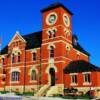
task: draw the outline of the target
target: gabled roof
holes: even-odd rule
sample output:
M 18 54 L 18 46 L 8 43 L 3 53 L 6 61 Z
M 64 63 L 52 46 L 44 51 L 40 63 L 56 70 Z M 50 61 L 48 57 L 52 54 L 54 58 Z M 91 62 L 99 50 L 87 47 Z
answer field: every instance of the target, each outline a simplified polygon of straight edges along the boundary
M 74 14 L 70 11 L 68 10 L 70 9 L 68 9 L 63 5 L 62 4 L 57 2 L 57 3 L 52 4 L 46 8 L 45 8 L 42 10 L 40 11 L 43 12 L 48 11 L 56 8 L 61 7 L 63 8 L 72 15 Z
M 18 38 L 19 39 L 24 42 L 26 42 L 17 30 L 16 33 L 8 45 L 9 46 L 13 41 L 17 36 Z
M 22 38 L 26 40 L 26 49 L 31 49 L 41 47 L 42 39 L 42 31 L 33 33 L 30 34 L 21 36 L 24 37 Z M 7 54 L 8 52 L 8 46 L 6 46 L 1 50 L 1 54 Z
M 86 72 L 96 71 L 100 72 L 100 68 L 90 63 L 83 60 L 79 60 L 77 61 L 73 61 L 68 64 L 69 65 L 64 68 L 64 73 L 68 74 L 69 73 L 73 73 Z

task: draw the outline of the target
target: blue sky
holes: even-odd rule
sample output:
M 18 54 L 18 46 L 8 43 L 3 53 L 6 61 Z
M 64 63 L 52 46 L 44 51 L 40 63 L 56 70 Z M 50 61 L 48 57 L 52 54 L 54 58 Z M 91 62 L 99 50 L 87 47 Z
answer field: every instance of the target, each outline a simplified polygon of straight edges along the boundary
M 79 39 L 79 43 L 91 54 L 91 62 L 96 65 L 99 66 L 100 66 L 100 27 L 100 0 L 0 0 L 0 34 L 2 38 L 2 48 L 10 42 L 16 31 L 20 31 L 20 32 L 22 35 L 27 34 L 33 32 L 40 31 L 42 28 L 42 15 L 40 11 L 42 9 L 55 2 L 59 2 L 65 5 L 70 10 L 74 13 L 73 18 L 73 23 L 72 21 L 73 27 L 73 33 L 77 35 Z

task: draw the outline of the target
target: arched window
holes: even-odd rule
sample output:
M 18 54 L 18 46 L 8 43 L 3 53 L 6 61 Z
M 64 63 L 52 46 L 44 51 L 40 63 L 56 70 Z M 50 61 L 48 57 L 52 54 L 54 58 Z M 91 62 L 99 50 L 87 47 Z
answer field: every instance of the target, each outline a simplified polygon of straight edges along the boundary
M 50 46 L 50 58 L 53 58 L 54 56 L 54 47 L 52 46 Z
M 20 53 L 18 51 L 18 62 L 20 62 Z
M 31 75 L 31 80 L 36 80 L 36 71 L 34 70 L 32 70 Z
M 33 61 L 37 60 L 36 59 L 36 54 L 37 53 L 33 52 L 32 57 L 33 57 Z
M 14 54 L 12 54 L 12 63 L 14 63 Z
M 53 37 L 56 37 L 57 28 L 56 30 L 55 28 L 51 31 L 53 31 Z
M 19 81 L 20 77 L 20 72 L 14 71 L 16 72 L 12 72 L 11 77 L 11 81 Z
M 49 35 L 49 39 L 52 38 L 52 33 L 49 29 L 48 33 Z

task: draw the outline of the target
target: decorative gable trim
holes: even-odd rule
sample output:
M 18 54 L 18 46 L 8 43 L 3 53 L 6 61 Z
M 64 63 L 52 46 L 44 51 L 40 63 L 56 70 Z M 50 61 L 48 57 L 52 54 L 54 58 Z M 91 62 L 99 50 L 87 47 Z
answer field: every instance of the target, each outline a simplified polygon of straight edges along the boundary
M 26 42 L 26 40 L 22 37 L 18 31 L 17 30 L 14 36 L 8 45 L 8 46 L 13 42 L 15 37 L 18 36 L 21 41 Z

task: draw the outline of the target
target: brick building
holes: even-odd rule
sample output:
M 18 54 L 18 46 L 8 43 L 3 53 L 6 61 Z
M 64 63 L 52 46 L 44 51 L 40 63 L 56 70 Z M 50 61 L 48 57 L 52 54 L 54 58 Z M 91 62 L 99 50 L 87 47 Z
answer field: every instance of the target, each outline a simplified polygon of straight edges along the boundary
M 65 7 L 61 4 L 57 3 L 49 6 L 41 11 L 42 13 L 43 18 L 42 23 L 42 31 L 25 35 L 23 36 L 18 32 L 16 32 L 14 36 L 8 45 L 1 51 L 0 66 L 0 91 L 6 90 L 7 91 L 14 91 L 25 92 L 34 91 L 39 95 L 43 93 L 45 91 L 48 96 L 52 93 L 59 93 L 63 94 L 63 92 L 64 88 L 68 88 L 73 87 L 78 89 L 79 90 L 84 91 L 82 90 L 87 91 L 91 88 L 100 89 L 100 80 L 99 82 L 100 74 L 100 68 L 95 66 L 96 65 L 91 64 L 89 60 L 90 56 L 88 52 L 84 50 L 78 42 L 78 40 L 77 36 L 72 34 L 72 16 L 73 14 Z

